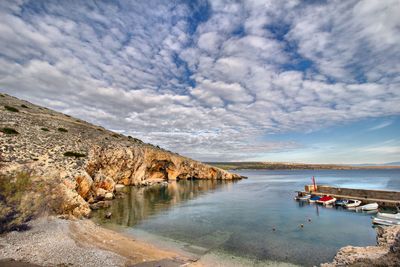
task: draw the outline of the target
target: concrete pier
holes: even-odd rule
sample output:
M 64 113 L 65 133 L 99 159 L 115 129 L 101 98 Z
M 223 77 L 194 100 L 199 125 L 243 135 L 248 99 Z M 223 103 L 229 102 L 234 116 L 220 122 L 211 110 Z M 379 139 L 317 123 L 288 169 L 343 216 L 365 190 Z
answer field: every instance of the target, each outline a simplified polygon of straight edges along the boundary
M 325 195 L 329 195 L 338 199 L 356 199 L 360 200 L 365 204 L 376 202 L 381 206 L 394 207 L 400 205 L 400 192 L 398 191 L 377 190 L 363 189 L 358 189 L 346 188 L 334 187 L 326 185 L 318 185 L 314 191 L 314 185 L 305 185 L 305 193 L 311 193 L 320 196 Z

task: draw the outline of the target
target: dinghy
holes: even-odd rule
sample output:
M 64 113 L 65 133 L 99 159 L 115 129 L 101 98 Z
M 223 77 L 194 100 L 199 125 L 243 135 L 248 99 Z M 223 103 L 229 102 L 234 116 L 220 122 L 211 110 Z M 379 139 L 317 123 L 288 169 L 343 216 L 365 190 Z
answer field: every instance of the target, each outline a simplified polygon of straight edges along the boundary
M 336 200 L 335 202 L 335 206 L 345 206 L 346 203 L 347 205 L 348 200 L 346 199 L 339 199 L 341 200 Z
M 337 199 L 330 196 L 325 196 L 316 201 L 317 203 L 325 205 L 329 205 L 335 203 L 336 200 Z
M 393 214 L 387 213 L 377 213 L 377 217 L 382 219 L 395 220 L 399 220 L 400 222 L 400 213 Z
M 300 193 L 299 191 L 297 197 L 296 195 L 294 199 L 298 201 L 308 201 L 311 197 L 311 195 L 309 194 L 302 195 L 301 191 Z
M 301 197 L 299 197 L 299 200 L 302 201 L 308 201 L 311 197 L 312 196 L 308 194 L 306 195 L 305 195 Z
M 377 210 L 379 206 L 377 203 L 369 203 L 371 204 L 367 204 L 359 207 L 359 209 L 361 209 L 363 211 L 368 211 Z
M 374 217 L 372 221 L 373 225 L 374 224 L 389 226 L 396 225 L 400 225 L 400 221 L 396 220 L 388 220 Z
M 360 200 L 350 199 L 345 205 L 346 208 L 353 208 L 358 207 L 361 203 L 361 201 Z
M 319 200 L 321 197 L 317 196 L 314 196 L 310 198 L 309 201 L 311 203 L 313 203 Z

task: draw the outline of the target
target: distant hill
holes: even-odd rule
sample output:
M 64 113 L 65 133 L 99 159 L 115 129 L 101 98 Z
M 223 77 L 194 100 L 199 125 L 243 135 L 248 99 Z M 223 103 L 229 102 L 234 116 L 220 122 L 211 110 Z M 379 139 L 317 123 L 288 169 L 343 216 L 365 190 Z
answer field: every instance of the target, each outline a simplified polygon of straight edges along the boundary
M 323 164 L 319 164 L 297 163 L 275 162 L 207 162 L 207 164 L 215 166 L 226 170 L 249 169 L 262 169 L 277 170 L 300 169 L 331 169 L 338 170 L 361 169 L 381 169 L 400 168 L 400 162 L 389 163 L 382 165 L 357 165 Z

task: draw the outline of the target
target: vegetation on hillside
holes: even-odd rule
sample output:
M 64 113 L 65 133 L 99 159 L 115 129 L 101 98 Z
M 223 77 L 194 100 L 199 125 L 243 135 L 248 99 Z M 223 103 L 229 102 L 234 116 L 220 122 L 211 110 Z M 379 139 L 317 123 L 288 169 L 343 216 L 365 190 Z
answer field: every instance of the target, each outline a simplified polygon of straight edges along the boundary
M 28 229 L 27 222 L 45 211 L 53 210 L 49 205 L 54 205 L 56 202 L 49 201 L 50 196 L 49 192 L 54 189 L 56 183 L 50 184 L 51 180 L 47 181 L 39 180 L 31 175 L 29 172 L 21 172 L 8 175 L 4 174 L 0 175 L 0 233 L 17 230 L 17 231 L 26 230 Z
M 13 135 L 19 134 L 19 132 L 12 128 L 4 127 L 6 128 L 1 128 L 0 131 L 6 134 L 15 134 Z
M 16 108 L 9 106 L 5 105 L 7 106 L 4 106 L 4 107 L 7 111 L 14 112 L 18 112 L 20 111 Z

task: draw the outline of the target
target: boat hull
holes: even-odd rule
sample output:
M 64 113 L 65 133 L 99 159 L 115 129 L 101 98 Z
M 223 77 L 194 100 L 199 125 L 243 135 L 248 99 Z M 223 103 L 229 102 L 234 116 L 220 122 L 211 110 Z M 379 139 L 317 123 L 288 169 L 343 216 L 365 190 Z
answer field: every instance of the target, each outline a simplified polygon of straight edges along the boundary
M 368 211 L 377 210 L 379 206 L 377 203 L 370 203 L 372 204 L 368 204 L 360 207 L 359 208 L 364 211 Z
M 400 225 L 400 221 L 394 220 L 390 220 L 382 219 L 375 217 L 374 217 L 372 221 L 373 224 L 389 226 L 396 225 Z
M 351 200 L 344 206 L 347 208 L 353 208 L 358 207 L 361 203 L 361 201 L 357 200 Z
M 383 219 L 396 220 L 400 220 L 400 213 L 393 214 L 387 213 L 379 213 L 378 212 L 377 217 Z

